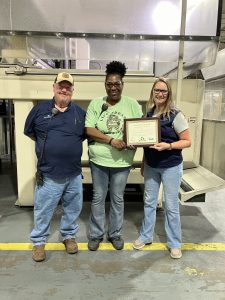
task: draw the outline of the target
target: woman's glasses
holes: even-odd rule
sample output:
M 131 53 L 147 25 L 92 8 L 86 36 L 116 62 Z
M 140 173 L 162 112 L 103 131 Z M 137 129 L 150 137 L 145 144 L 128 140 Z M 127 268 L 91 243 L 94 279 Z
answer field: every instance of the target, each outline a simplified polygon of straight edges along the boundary
M 163 93 L 161 94 L 166 95 L 168 94 L 168 90 L 159 89 L 155 89 L 153 90 L 155 94 Z
M 116 88 L 120 88 L 122 86 L 122 82 L 120 81 L 116 82 L 107 82 L 105 83 L 106 87 L 110 89 L 114 87 Z

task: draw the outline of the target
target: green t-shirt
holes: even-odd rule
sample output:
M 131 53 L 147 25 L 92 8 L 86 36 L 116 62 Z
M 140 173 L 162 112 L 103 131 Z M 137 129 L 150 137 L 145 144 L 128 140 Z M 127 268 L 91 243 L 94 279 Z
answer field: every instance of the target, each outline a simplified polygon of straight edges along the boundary
M 106 101 L 107 97 L 99 97 L 92 100 L 88 107 L 86 117 L 85 127 L 96 128 L 105 134 L 113 138 L 123 140 L 124 119 L 129 118 L 138 118 L 142 117 L 142 109 L 140 104 L 134 99 L 126 96 L 122 96 L 119 102 L 114 105 L 109 107 L 106 111 L 102 112 L 102 106 Z M 122 150 L 118 150 L 110 145 L 95 141 L 90 143 L 88 148 L 89 150 L 89 157 L 90 161 L 102 166 L 111 167 L 127 167 L 132 165 L 135 152 L 135 150 L 130 150 L 126 149 Z

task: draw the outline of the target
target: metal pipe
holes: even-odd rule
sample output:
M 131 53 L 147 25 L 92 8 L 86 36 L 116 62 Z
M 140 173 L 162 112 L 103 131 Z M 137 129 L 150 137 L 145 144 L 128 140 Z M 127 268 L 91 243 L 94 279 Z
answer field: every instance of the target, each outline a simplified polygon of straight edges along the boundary
M 65 71 L 61 69 L 53 69 L 56 71 L 52 72 L 31 72 L 27 71 L 26 74 L 21 75 L 24 77 L 27 75 L 45 75 L 43 76 L 52 75 L 57 75 L 61 70 L 61 72 Z M 105 74 L 103 71 L 101 74 L 97 73 L 89 73 L 85 72 L 83 73 L 75 72 L 71 72 L 71 70 L 66 70 L 67 71 L 73 76 L 105 76 Z M 128 75 L 127 73 L 125 77 L 146 77 L 146 78 L 150 77 L 154 77 L 154 74 L 143 74 L 129 73 Z M 14 75 L 21 76 L 16 74 L 15 73 L 15 72 L 11 70 L 9 71 L 5 71 L 5 74 L 10 75 Z
M 14 140 L 13 142 L 14 136 L 12 122 L 13 122 L 12 117 L 12 100 L 8 100 L 8 114 L 9 130 L 9 138 L 10 154 L 10 162 L 12 165 L 13 161 L 13 150 Z
M 69 65 L 68 52 L 68 47 L 69 49 L 68 45 L 68 41 L 69 43 L 68 38 L 65 38 L 64 41 L 64 51 L 65 55 L 64 66 L 65 69 L 69 69 Z
M 225 75 L 223 73 L 222 75 L 216 76 L 212 78 L 206 79 L 205 80 L 206 83 L 208 83 L 216 81 L 223 79 L 225 79 Z
M 180 40 L 179 45 L 179 57 L 177 75 L 177 92 L 175 104 L 179 107 L 181 100 L 181 94 L 183 75 L 183 66 L 184 48 L 184 40 Z M 185 35 L 186 20 L 187 4 L 187 0 L 182 0 L 182 7 L 181 22 L 180 35 Z
M 182 40 L 187 41 L 219 41 L 219 36 L 193 35 L 186 35 L 182 34 L 178 35 L 166 35 L 144 34 L 126 34 L 120 33 L 116 34 L 106 33 L 92 33 L 70 32 L 52 32 L 44 31 L 46 32 L 36 31 L 24 31 L 14 30 L 13 32 L 8 30 L 0 30 L 0 36 L 20 36 L 35 37 L 39 36 L 40 37 L 54 37 L 58 39 L 69 38 L 75 38 L 96 39 L 100 39 L 123 40 L 137 40 L 141 41 L 152 40 L 161 40 L 178 41 Z

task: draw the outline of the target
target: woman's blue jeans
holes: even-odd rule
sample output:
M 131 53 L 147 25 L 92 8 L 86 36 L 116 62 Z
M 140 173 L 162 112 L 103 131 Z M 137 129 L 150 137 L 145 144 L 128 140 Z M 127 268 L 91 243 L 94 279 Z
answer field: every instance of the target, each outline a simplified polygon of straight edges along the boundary
M 74 177 L 56 180 L 51 179 L 47 177 L 44 177 L 44 186 L 36 186 L 35 190 L 34 201 L 34 227 L 30 235 L 30 238 L 34 245 L 38 245 L 45 244 L 49 235 L 50 223 L 53 216 L 55 210 L 60 200 L 61 200 L 62 206 L 63 211 L 60 224 L 60 232 L 62 236 L 63 240 L 71 238 L 74 238 L 78 229 L 78 225 L 75 223 L 80 214 L 82 207 L 83 202 L 83 198 L 82 179 L 80 175 Z
M 108 237 L 111 238 L 118 237 L 121 235 L 121 231 L 123 222 L 124 210 L 124 192 L 126 185 L 128 176 L 130 171 L 130 167 L 115 168 L 111 167 L 106 167 L 95 164 L 92 162 L 90 162 L 91 171 L 92 175 L 93 189 L 93 197 L 91 205 L 91 212 L 89 222 L 89 237 L 92 238 L 103 239 L 105 231 L 105 201 L 109 187 L 110 201 L 110 206 L 108 226 Z
M 156 211 L 158 199 L 159 189 L 162 181 L 163 186 L 165 206 L 165 228 L 167 239 L 167 244 L 169 248 L 181 248 L 181 227 L 179 207 L 179 199 L 178 197 L 183 170 L 183 166 L 182 163 L 177 166 L 169 168 L 153 168 L 149 166 L 145 162 L 144 169 L 144 181 L 145 185 L 144 198 L 144 218 L 143 220 L 139 238 L 142 242 L 149 243 L 153 241 L 154 230 L 156 219 Z

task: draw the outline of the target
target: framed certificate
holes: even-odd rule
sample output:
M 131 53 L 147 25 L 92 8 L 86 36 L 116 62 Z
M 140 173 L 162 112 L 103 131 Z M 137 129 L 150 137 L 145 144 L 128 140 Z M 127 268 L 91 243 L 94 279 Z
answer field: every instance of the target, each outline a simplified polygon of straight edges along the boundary
M 154 117 L 150 118 L 134 118 L 124 119 L 124 141 L 126 142 L 127 146 L 146 147 L 147 147 L 156 143 L 160 142 L 161 137 L 160 130 L 160 123 L 158 118 Z

